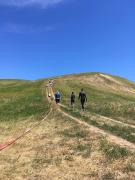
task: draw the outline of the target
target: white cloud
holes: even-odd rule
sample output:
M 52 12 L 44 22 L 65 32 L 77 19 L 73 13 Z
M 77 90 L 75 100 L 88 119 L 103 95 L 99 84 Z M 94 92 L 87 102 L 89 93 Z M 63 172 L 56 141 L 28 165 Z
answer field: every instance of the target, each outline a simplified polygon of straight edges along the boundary
M 63 2 L 64 1 L 66 0 L 0 0 L 0 5 L 4 5 L 13 6 L 19 7 L 34 6 L 39 6 L 43 8 L 47 8 L 49 6 L 55 5 Z

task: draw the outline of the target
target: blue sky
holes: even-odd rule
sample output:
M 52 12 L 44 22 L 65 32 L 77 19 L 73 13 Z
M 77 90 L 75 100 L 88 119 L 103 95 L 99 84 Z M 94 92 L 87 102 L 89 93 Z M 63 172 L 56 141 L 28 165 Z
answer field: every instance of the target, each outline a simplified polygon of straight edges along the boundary
M 131 80 L 135 81 L 135 4 L 135 0 L 0 0 L 0 78 L 8 78 L 35 79 L 58 75 L 64 74 L 84 72 L 103 72 L 111 74 L 123 76 Z

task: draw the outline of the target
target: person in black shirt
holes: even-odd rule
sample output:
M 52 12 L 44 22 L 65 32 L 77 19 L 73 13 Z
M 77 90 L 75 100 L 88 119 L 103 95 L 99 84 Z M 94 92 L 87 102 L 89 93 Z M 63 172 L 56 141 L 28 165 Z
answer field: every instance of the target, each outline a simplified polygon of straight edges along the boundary
M 82 88 L 81 91 L 79 94 L 79 98 L 78 99 L 80 100 L 83 111 L 84 111 L 85 108 L 84 107 L 85 102 L 87 102 L 87 98 L 86 94 Z
M 75 101 L 75 96 L 74 92 L 72 92 L 71 97 L 71 105 L 73 108 Z

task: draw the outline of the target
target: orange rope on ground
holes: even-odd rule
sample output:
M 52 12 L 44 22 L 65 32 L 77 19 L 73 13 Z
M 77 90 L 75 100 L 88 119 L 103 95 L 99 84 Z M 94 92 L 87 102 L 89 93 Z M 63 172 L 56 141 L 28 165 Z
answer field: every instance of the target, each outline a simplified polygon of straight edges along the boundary
M 20 139 L 30 132 L 33 131 L 31 130 L 38 126 L 45 120 L 46 120 L 48 116 L 49 116 L 52 111 L 52 107 L 51 109 L 44 119 L 37 123 L 32 127 L 28 129 L 23 133 L 19 136 L 13 140 L 10 141 L 3 144 L 0 144 L 0 151 L 4 150 L 5 149 L 13 144 L 14 144 Z
M 43 119 L 39 122 L 34 125 L 30 128 L 26 130 L 26 131 L 16 138 L 3 144 L 0 144 L 0 151 L 1 151 L 16 143 L 18 140 L 22 138 L 27 134 L 33 130 L 31 129 L 33 129 L 38 126 L 45 120 L 46 120 L 49 115 L 50 115 L 52 111 L 52 107 L 49 112 L 45 117 L 44 119 Z M 47 95 L 48 97 L 48 92 Z

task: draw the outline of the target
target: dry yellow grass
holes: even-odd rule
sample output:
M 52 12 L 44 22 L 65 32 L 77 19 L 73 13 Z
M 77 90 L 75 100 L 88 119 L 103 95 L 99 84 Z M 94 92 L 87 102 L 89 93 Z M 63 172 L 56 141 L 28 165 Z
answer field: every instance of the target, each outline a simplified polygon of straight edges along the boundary
M 104 89 L 109 91 L 116 92 L 114 91 L 126 94 L 127 93 L 133 95 L 135 95 L 135 89 L 132 87 L 124 83 L 119 80 L 117 80 L 114 78 L 108 75 L 103 74 L 99 73 L 101 74 L 97 74 L 89 76 L 81 76 L 77 78 L 78 80 L 85 84 L 90 84 L 92 86 L 100 88 L 104 90 Z
M 79 125 L 57 112 L 53 112 L 50 117 L 39 126 L 35 128 L 32 132 L 16 143 L 16 144 L 0 153 L 0 179 L 9 180 L 7 179 L 20 180 L 43 180 L 66 179 L 70 180 L 83 179 L 96 179 L 105 179 L 109 178 L 114 179 L 135 179 L 135 174 L 133 170 L 135 163 L 135 157 L 130 155 L 115 160 L 111 162 L 109 160 L 106 156 L 100 149 L 100 142 L 102 138 L 97 134 L 93 133 L 88 129 Z M 26 123 L 28 127 L 34 122 L 31 120 L 24 122 L 18 122 L 10 132 L 6 137 L 9 137 L 9 134 L 17 135 L 19 133 L 17 129 L 22 130 L 26 128 Z M 131 169 L 130 164 L 132 167 Z

